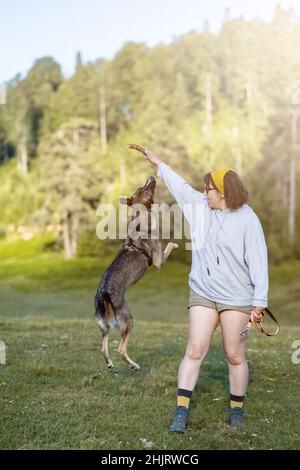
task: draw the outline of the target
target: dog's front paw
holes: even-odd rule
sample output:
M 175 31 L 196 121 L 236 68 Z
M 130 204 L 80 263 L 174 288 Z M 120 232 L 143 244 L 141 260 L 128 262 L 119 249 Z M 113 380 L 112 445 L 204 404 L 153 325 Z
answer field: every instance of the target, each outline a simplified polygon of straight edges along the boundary
M 142 368 L 137 364 L 132 365 L 130 366 L 132 370 L 138 370 Z
M 177 243 L 173 243 L 172 241 L 172 248 L 174 249 L 179 248 L 179 245 Z

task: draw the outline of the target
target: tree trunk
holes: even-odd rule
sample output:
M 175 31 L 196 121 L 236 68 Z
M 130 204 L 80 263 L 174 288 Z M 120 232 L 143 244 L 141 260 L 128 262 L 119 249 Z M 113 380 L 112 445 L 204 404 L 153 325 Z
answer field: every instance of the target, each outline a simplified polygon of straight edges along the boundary
M 4 149 L 4 163 L 8 161 L 9 159 L 8 150 L 8 146 L 9 145 L 5 144 Z
M 205 129 L 206 129 L 206 133 L 210 134 L 211 133 L 212 125 L 212 83 L 211 74 L 207 74 L 206 78 L 205 99 L 206 120 L 206 124 Z
M 28 158 L 26 144 L 26 136 L 24 132 L 22 132 L 19 139 L 19 158 L 18 165 L 20 170 L 22 174 L 27 174 L 28 172 Z
M 296 196 L 296 161 L 297 139 L 297 132 L 298 118 L 299 116 L 297 111 L 293 111 L 291 117 L 292 117 L 291 126 L 291 147 L 290 170 L 290 182 L 289 189 L 290 187 L 289 202 L 289 218 L 288 222 L 289 232 L 289 243 L 293 245 L 295 238 L 295 228 Z
M 72 258 L 73 255 L 72 250 L 70 238 L 70 226 L 69 228 L 70 221 L 69 214 L 65 210 L 63 217 L 63 241 L 65 254 L 65 258 L 68 259 Z
M 101 144 L 101 148 L 102 154 L 106 155 L 107 149 L 107 139 L 106 118 L 106 109 L 105 94 L 105 90 L 103 86 L 101 86 L 99 92 L 100 97 L 99 101 L 100 121 L 100 130 Z
M 238 125 L 234 125 L 232 130 L 233 142 L 236 164 L 236 170 L 237 172 L 241 177 L 242 173 L 242 154 L 239 142 L 240 140 L 240 133 Z
M 71 229 L 71 248 L 72 256 L 74 256 L 76 252 L 77 248 L 78 240 L 78 231 L 79 225 L 78 214 L 75 213 L 72 218 Z
M 0 82 L 0 105 L 5 105 L 6 103 L 6 86 L 4 82 Z
M 240 177 L 241 175 L 242 177 L 242 156 L 241 149 L 238 147 L 237 146 L 236 153 L 236 170 Z
M 122 187 L 125 186 L 126 182 L 126 167 L 124 159 L 122 157 L 120 164 L 120 184 Z
M 253 95 L 253 91 L 252 84 L 251 82 L 247 82 L 245 87 L 246 93 L 246 102 L 247 106 L 249 106 L 252 100 Z

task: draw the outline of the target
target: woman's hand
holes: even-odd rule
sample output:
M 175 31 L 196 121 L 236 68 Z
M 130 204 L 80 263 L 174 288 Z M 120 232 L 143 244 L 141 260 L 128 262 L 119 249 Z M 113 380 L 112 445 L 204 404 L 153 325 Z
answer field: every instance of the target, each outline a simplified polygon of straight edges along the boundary
M 251 313 L 253 313 L 256 320 L 257 319 L 259 321 L 263 318 L 264 314 L 263 316 L 263 311 L 265 307 L 261 307 L 253 306 Z
M 159 158 L 159 157 L 149 150 L 145 149 L 142 147 L 138 145 L 133 144 L 129 144 L 129 148 L 132 148 L 139 151 L 150 163 L 156 166 L 158 166 L 161 162 L 161 160 Z
M 150 151 L 146 149 L 145 152 L 146 152 L 145 156 L 148 161 L 152 164 L 156 166 L 158 166 L 161 162 L 161 161 L 158 156 L 153 153 Z

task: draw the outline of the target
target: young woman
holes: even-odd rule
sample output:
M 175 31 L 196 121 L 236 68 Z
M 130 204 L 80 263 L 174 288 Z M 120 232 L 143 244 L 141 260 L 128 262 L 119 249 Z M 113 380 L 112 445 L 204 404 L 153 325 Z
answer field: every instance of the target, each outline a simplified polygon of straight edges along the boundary
M 238 175 L 232 168 L 222 168 L 204 175 L 205 193 L 198 192 L 153 153 L 147 150 L 144 157 L 158 168 L 157 176 L 161 177 L 188 220 L 192 237 L 192 264 L 189 279 L 190 292 L 189 297 L 189 333 L 186 351 L 179 368 L 178 377 L 177 405 L 173 422 L 170 428 L 170 432 L 184 432 L 188 421 L 190 400 L 197 381 L 202 363 L 209 349 L 213 334 L 220 322 L 224 348 L 228 364 L 230 389 L 229 424 L 234 427 L 243 426 L 244 409 L 243 405 L 248 383 L 248 367 L 246 359 L 246 336 L 241 337 L 240 333 L 248 323 L 251 310 L 257 318 L 262 318 L 262 311 L 268 304 L 268 260 L 267 249 L 261 224 L 256 214 L 247 203 L 248 193 Z M 199 217 L 203 222 L 203 230 L 202 241 L 200 240 Z

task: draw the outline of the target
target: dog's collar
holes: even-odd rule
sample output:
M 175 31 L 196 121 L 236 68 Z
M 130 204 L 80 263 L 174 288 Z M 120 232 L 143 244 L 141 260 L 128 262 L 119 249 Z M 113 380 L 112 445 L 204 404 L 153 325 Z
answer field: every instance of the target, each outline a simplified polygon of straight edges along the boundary
M 128 247 L 132 247 L 136 249 L 138 251 L 145 255 L 148 261 L 148 262 L 149 267 L 152 263 L 152 256 L 148 254 L 148 253 L 145 249 L 137 247 L 138 246 L 134 245 L 133 241 L 129 236 L 125 243 L 125 246 Z

